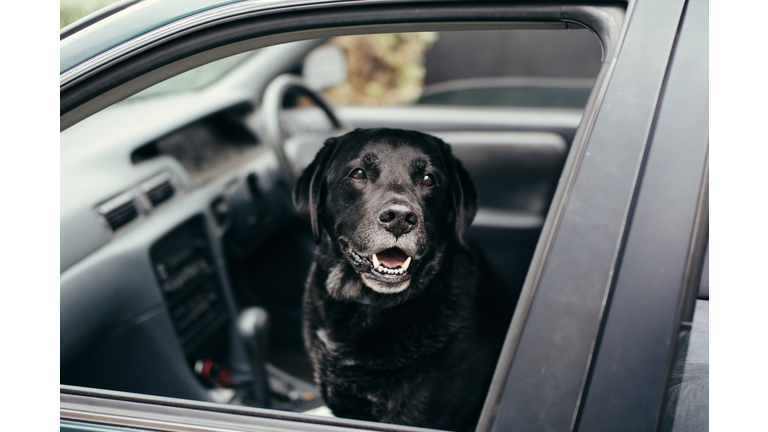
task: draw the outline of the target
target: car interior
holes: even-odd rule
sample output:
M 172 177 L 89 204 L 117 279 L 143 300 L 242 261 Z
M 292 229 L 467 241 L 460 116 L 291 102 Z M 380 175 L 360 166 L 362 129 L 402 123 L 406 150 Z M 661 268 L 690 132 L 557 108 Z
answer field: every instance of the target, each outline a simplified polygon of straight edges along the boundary
M 581 29 L 441 32 L 426 56 L 424 90 L 410 103 L 367 105 L 329 103 L 323 92 L 340 82 L 328 68 L 346 71 L 348 54 L 332 39 L 314 39 L 266 47 L 206 64 L 149 88 L 82 121 L 61 133 L 60 373 L 61 384 L 213 402 L 316 413 L 324 405 L 314 385 L 312 371 L 301 336 L 301 307 L 304 285 L 315 249 L 310 224 L 297 215 L 290 196 L 294 181 L 327 139 L 355 128 L 386 127 L 413 129 L 433 134 L 448 142 L 473 178 L 481 206 L 470 230 L 511 289 L 522 286 L 572 140 L 601 62 L 600 41 L 589 31 Z M 493 37 L 541 44 L 519 49 L 520 56 L 502 55 L 508 44 L 499 43 L 495 56 L 516 60 L 487 71 L 452 65 L 480 64 L 476 44 Z M 549 45 L 568 52 L 584 46 L 583 64 L 554 66 L 560 75 L 535 70 L 542 57 L 558 58 Z

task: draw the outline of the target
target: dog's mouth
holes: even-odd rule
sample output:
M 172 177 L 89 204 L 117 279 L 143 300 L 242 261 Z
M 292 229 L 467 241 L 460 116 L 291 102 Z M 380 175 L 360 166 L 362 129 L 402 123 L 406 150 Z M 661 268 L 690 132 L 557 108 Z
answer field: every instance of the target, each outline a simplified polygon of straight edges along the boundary
M 364 264 L 370 265 L 372 272 L 376 272 L 382 275 L 403 275 L 409 268 L 412 258 L 399 248 L 394 247 L 373 254 L 367 257 L 362 256 L 351 248 L 349 250 L 349 254 L 354 262 L 359 265 Z
M 366 286 L 379 293 L 392 294 L 404 291 L 410 284 L 411 275 L 408 271 L 409 268 L 413 269 L 413 260 L 408 254 L 399 248 L 393 247 L 366 256 L 357 252 L 350 246 L 347 250 L 347 256 L 354 268 L 360 275 Z

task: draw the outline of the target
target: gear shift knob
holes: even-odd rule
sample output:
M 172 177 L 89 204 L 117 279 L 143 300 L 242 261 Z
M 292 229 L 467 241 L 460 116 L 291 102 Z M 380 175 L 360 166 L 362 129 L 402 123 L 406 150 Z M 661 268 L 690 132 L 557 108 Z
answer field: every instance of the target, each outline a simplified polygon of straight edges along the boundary
M 268 335 L 269 333 L 269 315 L 267 311 L 260 307 L 250 307 L 240 312 L 237 321 L 237 330 L 246 347 L 249 359 L 253 377 L 252 390 L 254 402 L 261 407 L 269 407 L 269 391 L 266 368 Z

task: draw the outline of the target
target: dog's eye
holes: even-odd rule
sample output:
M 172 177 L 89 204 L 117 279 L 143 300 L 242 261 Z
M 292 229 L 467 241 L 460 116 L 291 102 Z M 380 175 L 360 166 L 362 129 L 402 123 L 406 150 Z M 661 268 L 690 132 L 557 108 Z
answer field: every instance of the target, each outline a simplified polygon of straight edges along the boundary
M 361 180 L 366 178 L 365 172 L 361 169 L 357 168 L 350 173 L 349 177 L 350 177 L 357 180 Z
M 422 184 L 429 187 L 433 186 L 437 183 L 436 182 L 435 178 L 430 174 L 425 174 L 422 180 Z

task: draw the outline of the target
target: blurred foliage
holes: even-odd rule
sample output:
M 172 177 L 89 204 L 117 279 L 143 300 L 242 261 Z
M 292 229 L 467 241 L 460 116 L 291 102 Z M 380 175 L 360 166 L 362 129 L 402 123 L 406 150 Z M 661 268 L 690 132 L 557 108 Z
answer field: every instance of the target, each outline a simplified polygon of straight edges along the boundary
M 111 4 L 116 2 L 118 0 L 60 0 L 60 29 L 74 22 L 87 15 Z
M 415 102 L 421 94 L 426 71 L 424 67 L 424 56 L 438 38 L 437 32 L 423 32 L 421 33 L 403 33 L 345 36 L 333 38 L 330 42 L 343 48 L 347 55 L 348 78 L 345 83 L 325 91 L 325 96 L 337 105 L 386 105 L 407 104 Z

